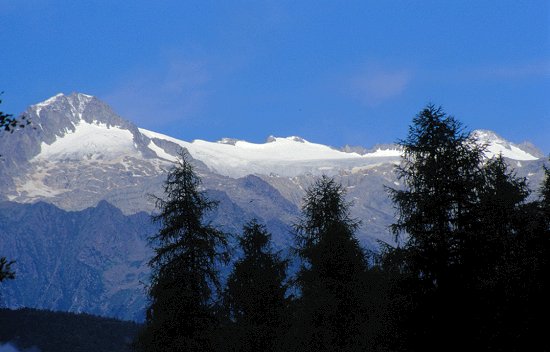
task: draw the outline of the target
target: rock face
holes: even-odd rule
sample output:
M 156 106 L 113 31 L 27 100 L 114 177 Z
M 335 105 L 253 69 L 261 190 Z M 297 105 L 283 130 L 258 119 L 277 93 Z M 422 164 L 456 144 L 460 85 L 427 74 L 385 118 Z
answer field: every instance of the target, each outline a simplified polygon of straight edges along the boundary
M 25 113 L 32 121 L 32 126 L 11 134 L 3 134 L 0 139 L 0 200 L 6 201 L 0 205 L 0 254 L 16 259 L 17 280 L 2 286 L 4 303 L 11 307 L 23 306 L 99 314 L 141 321 L 146 301 L 144 286 L 148 277 L 147 262 L 151 253 L 145 238 L 155 232 L 155 225 L 150 223 L 149 214 L 155 210 L 150 194 L 162 195 L 162 182 L 182 147 L 189 152 L 210 198 L 221 202 L 208 219 L 228 232 L 237 233 L 246 221 L 255 218 L 267 225 L 279 249 L 292 243 L 291 224 L 296 221 L 304 192 L 317 175 L 326 174 L 332 176 L 346 188 L 348 199 L 353 202 L 352 215 L 363 221 L 358 236 L 365 246 L 375 246 L 377 239 L 393 243 L 387 226 L 393 221 L 394 210 L 384 187 L 402 188 L 394 173 L 394 166 L 399 163 L 401 152 L 397 146 L 382 144 L 369 149 L 362 147 L 345 147 L 340 149 L 309 142 L 299 137 L 271 137 L 262 145 L 226 138 L 219 142 L 195 141 L 187 142 L 140 128 L 117 115 L 104 103 L 89 95 L 74 93 L 70 95 L 60 94 L 28 108 Z M 487 145 L 488 156 L 502 153 L 521 176 L 527 177 L 534 189 L 542 181 L 542 154 L 529 144 L 515 145 L 489 131 L 475 131 L 478 139 Z
M 105 201 L 101 201 L 96 207 L 77 212 L 68 212 L 46 203 L 24 204 L 5 202 L 0 205 L 0 250 L 3 255 L 16 259 L 15 267 L 17 279 L 2 284 L 2 293 L 4 304 L 9 307 L 28 307 L 106 315 L 124 319 L 142 320 L 145 302 L 144 289 L 138 282 L 146 282 L 148 278 L 147 262 L 152 252 L 147 245 L 146 238 L 154 229 L 147 214 L 143 212 L 128 216 Z

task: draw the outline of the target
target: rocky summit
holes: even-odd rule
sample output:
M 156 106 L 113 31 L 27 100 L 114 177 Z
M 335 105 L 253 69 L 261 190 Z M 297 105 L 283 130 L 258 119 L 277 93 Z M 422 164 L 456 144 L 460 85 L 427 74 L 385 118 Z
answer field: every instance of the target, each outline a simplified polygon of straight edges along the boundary
M 188 142 L 141 128 L 116 114 L 109 106 L 89 94 L 74 93 L 69 95 L 59 94 L 43 102 L 30 106 L 24 113 L 32 122 L 31 126 L 11 134 L 5 132 L 0 139 L 0 239 L 0 254 L 16 260 L 17 279 L 2 286 L 2 303 L 9 307 L 27 307 L 91 313 L 138 321 L 143 319 L 148 275 L 147 263 L 151 254 L 146 238 L 157 228 L 149 219 L 154 209 L 153 195 L 162 196 L 162 182 L 181 149 L 189 151 L 210 198 L 219 201 L 219 207 L 208 218 L 227 232 L 237 233 L 246 221 L 255 218 L 266 224 L 279 248 L 286 248 L 292 243 L 291 226 L 297 219 L 304 191 L 316 177 L 325 174 L 332 176 L 346 188 L 353 216 L 362 221 L 358 235 L 365 246 L 376 247 L 378 241 L 395 243 L 387 227 L 394 219 L 394 210 L 386 191 L 387 187 L 398 188 L 402 186 L 394 171 L 401 158 L 400 147 L 390 144 L 381 144 L 372 148 L 346 146 L 337 148 L 311 142 L 299 137 L 269 137 L 263 145 L 227 138 L 217 142 L 198 140 Z M 474 131 L 479 141 L 485 145 L 487 158 L 501 154 L 520 176 L 526 177 L 534 190 L 540 185 L 545 157 L 532 145 L 511 143 L 491 131 Z

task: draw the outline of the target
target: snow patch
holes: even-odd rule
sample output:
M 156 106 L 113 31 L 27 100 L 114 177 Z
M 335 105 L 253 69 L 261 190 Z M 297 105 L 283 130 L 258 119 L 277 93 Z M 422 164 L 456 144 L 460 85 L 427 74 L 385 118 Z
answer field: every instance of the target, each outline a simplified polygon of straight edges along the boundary
M 501 144 L 491 143 L 487 147 L 485 154 L 488 158 L 492 158 L 501 155 L 505 158 L 521 161 L 537 160 L 538 158 L 512 145 L 508 146 L 505 146 Z
M 43 142 L 41 145 L 41 152 L 33 159 L 100 159 L 104 157 L 109 157 L 118 156 L 122 154 L 136 155 L 140 154 L 134 145 L 132 133 L 128 130 L 98 122 L 90 123 L 81 120 L 75 126 L 75 131 L 67 130 L 65 134 L 49 145 Z
M 402 151 L 397 149 L 382 149 L 378 148 L 375 152 L 365 154 L 364 156 L 367 157 L 401 157 L 402 155 Z
M 160 158 L 174 162 L 177 160 L 177 157 L 169 154 L 164 151 L 165 150 L 161 148 L 155 144 L 153 140 L 152 139 L 148 145 L 149 150 L 150 149 Z

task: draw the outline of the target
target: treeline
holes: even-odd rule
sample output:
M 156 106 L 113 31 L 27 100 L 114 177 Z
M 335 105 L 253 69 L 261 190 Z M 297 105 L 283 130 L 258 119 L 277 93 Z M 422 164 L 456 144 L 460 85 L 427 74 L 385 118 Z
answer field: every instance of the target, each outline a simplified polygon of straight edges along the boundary
M 379 253 L 367 252 L 360 246 L 355 234 L 360 222 L 350 217 L 350 204 L 346 202 L 344 189 L 331 178 L 321 176 L 306 192 L 301 217 L 295 226 L 295 246 L 292 251 L 301 263 L 295 276 L 287 277 L 289 261 L 271 247 L 270 236 L 263 225 L 254 220 L 245 225 L 238 241 L 242 255 L 234 264 L 226 283 L 222 285 L 217 268 L 229 262 L 228 236 L 203 221 L 204 215 L 217 204 L 206 198 L 187 155 L 183 154 L 165 182 L 165 197 L 157 199 L 159 232 L 151 238 L 156 253 L 150 262 L 152 273 L 146 323 L 133 345 L 137 351 L 356 351 L 495 350 L 502 351 L 549 350 L 550 344 L 547 337 L 550 291 L 550 172 L 545 170 L 545 180 L 539 193 L 531 197 L 526 181 L 509 170 L 502 157 L 486 160 L 483 146 L 465 132 L 458 121 L 434 106 L 427 106 L 414 119 L 406 139 L 400 141 L 405 155 L 397 171 L 405 189 L 387 189 L 398 213 L 392 228 L 398 246 L 382 244 Z
M 131 352 L 131 344 L 138 332 L 140 325 L 132 322 L 124 321 L 84 314 L 80 314 L 23 308 L 16 310 L 0 309 L 0 351 L 14 351 L 15 349 L 23 351 L 56 352 Z

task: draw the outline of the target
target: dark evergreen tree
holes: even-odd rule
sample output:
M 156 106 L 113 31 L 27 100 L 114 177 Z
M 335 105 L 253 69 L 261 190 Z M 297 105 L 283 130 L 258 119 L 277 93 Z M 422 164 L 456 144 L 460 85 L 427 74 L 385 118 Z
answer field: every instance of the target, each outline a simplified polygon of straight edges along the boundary
M 408 344 L 411 349 L 434 348 L 443 340 L 459 342 L 460 330 L 469 327 L 464 322 L 464 309 L 468 300 L 464 285 L 464 261 L 463 250 L 476 223 L 473 219 L 481 180 L 481 165 L 484 150 L 463 129 L 460 123 L 453 117 L 447 115 L 439 108 L 429 105 L 415 117 L 409 129 L 408 137 L 400 143 L 404 151 L 402 163 L 397 170 L 398 176 L 406 186 L 405 190 L 390 189 L 390 195 L 396 207 L 398 218 L 392 228 L 398 240 L 404 240 L 403 247 L 398 249 L 402 263 L 401 267 L 412 281 L 407 283 L 411 300 L 416 305 L 404 328 L 411 333 Z
M 359 223 L 349 216 L 349 203 L 345 201 L 344 189 L 331 178 L 323 176 L 311 187 L 307 190 L 304 202 L 302 218 L 296 227 L 297 251 L 303 263 L 297 275 L 296 281 L 301 293 L 291 334 L 287 338 L 284 350 L 307 351 L 348 351 L 366 348 L 366 327 L 368 326 L 369 310 L 367 299 L 369 290 L 367 275 L 367 264 L 364 253 L 355 236 L 355 231 Z
M 223 249 L 226 245 L 226 235 L 208 224 L 203 223 L 204 214 L 215 207 L 216 203 L 208 199 L 200 188 L 201 181 L 195 172 L 186 152 L 182 152 L 176 166 L 169 172 L 164 185 L 165 198 L 155 198 L 160 213 L 153 218 L 161 224 L 161 228 L 157 234 L 151 237 L 155 252 L 154 256 L 151 260 L 152 276 L 149 290 L 150 304 L 147 310 L 146 325 L 136 341 L 136 348 L 141 351 L 207 351 L 212 350 L 211 336 L 217 325 L 213 307 L 213 296 L 220 287 L 216 266 L 218 261 L 226 259 Z
M 397 238 L 402 234 L 409 257 L 409 268 L 423 278 L 426 283 L 432 286 L 444 286 L 449 271 L 454 264 L 460 263 L 459 242 L 463 239 L 458 233 L 465 233 L 469 224 L 469 217 L 476 201 L 481 174 L 482 148 L 464 132 L 460 123 L 454 117 L 446 115 L 440 108 L 429 105 L 415 117 L 407 138 L 399 143 L 405 152 L 402 163 L 397 169 L 398 177 L 407 185 L 405 190 L 390 189 L 390 194 L 396 206 L 398 218 L 392 228 Z
M 224 302 L 230 317 L 230 322 L 225 330 L 224 351 L 275 351 L 277 338 L 284 331 L 285 319 L 287 313 L 289 300 L 286 296 L 287 287 L 286 278 L 287 261 L 282 259 L 279 254 L 273 253 L 270 243 L 271 236 L 263 225 L 259 224 L 256 220 L 252 220 L 243 227 L 243 234 L 239 238 L 239 245 L 244 256 L 236 262 L 233 270 L 228 280 L 224 296 Z
M 397 291 L 401 302 L 411 302 L 401 308 L 402 330 L 406 332 L 401 348 L 405 350 L 524 350 L 534 346 L 534 350 L 546 350 L 548 346 L 543 337 L 542 318 L 547 316 L 549 238 L 548 227 L 544 214 L 545 186 L 540 202 L 528 202 L 529 191 L 525 179 L 517 177 L 501 156 L 487 161 L 483 156 L 484 147 L 463 131 L 460 123 L 437 108 L 430 105 L 416 116 L 409 130 L 408 138 L 401 142 L 404 149 L 403 163 L 398 169 L 398 174 L 407 187 L 403 190 L 389 190 L 396 207 L 398 218 L 392 228 L 398 240 L 403 240 L 402 246 L 395 248 L 386 247 L 382 268 L 398 273 L 401 289 Z
M 514 335 L 518 337 L 517 350 L 524 350 L 527 345 L 532 350 L 550 351 L 550 341 L 546 338 L 547 332 L 547 322 L 550 315 L 550 273 L 550 170 L 545 167 L 545 177 L 539 193 L 540 197 L 538 201 L 526 204 L 525 208 L 522 214 L 522 227 L 520 235 L 521 245 L 516 251 L 519 264 L 518 268 L 515 300 L 521 303 L 520 309 L 514 311 L 515 315 L 509 319 L 509 327 L 515 325 L 512 320 L 516 319 Z
M 522 329 L 517 323 L 526 319 L 525 305 L 521 298 L 525 277 L 522 269 L 524 256 L 529 256 L 526 244 L 527 237 L 524 230 L 529 222 L 525 216 L 526 202 L 529 192 L 525 178 L 518 178 L 508 167 L 501 155 L 500 156 L 487 161 L 483 169 L 483 183 L 479 190 L 478 207 L 474 219 L 477 223 L 462 249 L 463 263 L 462 269 L 463 273 L 462 278 L 468 290 L 467 310 L 470 316 L 468 340 L 477 346 L 488 348 L 513 350 Z

